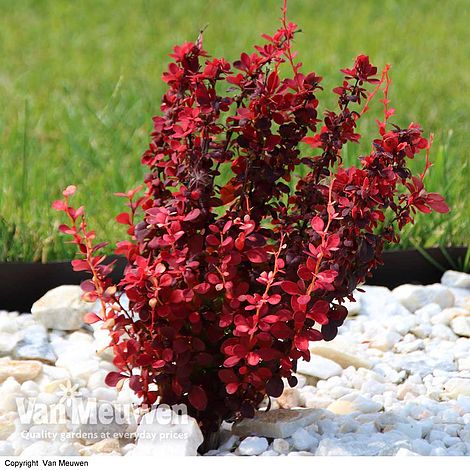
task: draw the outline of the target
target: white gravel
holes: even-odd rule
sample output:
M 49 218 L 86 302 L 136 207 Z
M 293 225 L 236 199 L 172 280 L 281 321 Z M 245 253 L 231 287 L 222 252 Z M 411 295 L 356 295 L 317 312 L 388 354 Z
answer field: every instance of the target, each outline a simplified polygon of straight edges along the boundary
M 316 409 L 318 413 L 313 424 L 292 429 L 286 438 L 273 438 L 263 435 L 263 427 L 258 425 L 254 436 L 238 437 L 225 424 L 219 448 L 211 451 L 207 455 L 470 455 L 470 275 L 448 271 L 443 278 L 443 283 L 429 286 L 402 286 L 392 291 L 383 287 L 365 287 L 365 293 L 357 293 L 358 302 L 351 305 L 354 315 L 347 319 L 336 339 L 328 343 L 312 343 L 312 351 L 317 357 L 312 364 L 299 364 L 299 385 L 294 389 L 287 388 L 281 397 L 273 401 L 272 409 Z M 0 311 L 0 455 L 91 455 L 98 454 L 125 455 L 136 447 L 131 433 L 136 430 L 136 422 L 120 424 L 117 418 L 108 426 L 92 425 L 95 436 L 85 435 L 86 426 L 78 425 L 67 415 L 64 423 L 52 424 L 22 422 L 18 399 L 34 399 L 36 404 L 47 406 L 67 402 L 66 392 L 72 394 L 71 400 L 90 400 L 99 404 L 107 403 L 116 407 L 139 402 L 126 385 L 120 392 L 103 384 L 107 372 L 114 369 L 109 352 L 102 352 L 103 336 L 84 329 L 76 331 L 44 330 L 32 316 Z M 25 331 L 35 332 L 26 338 Z M 102 435 L 106 432 L 113 431 L 109 437 Z

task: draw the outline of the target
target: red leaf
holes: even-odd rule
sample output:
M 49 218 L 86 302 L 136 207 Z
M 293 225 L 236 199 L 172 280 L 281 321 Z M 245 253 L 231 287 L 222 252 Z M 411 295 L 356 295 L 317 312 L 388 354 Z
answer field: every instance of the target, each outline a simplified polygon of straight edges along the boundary
M 287 294 L 293 295 L 300 294 L 301 292 L 297 284 L 291 281 L 283 281 L 280 286 L 284 292 L 289 293 Z
M 324 226 L 324 221 L 318 216 L 314 216 L 316 217 L 312 218 L 311 223 L 312 228 L 318 233 L 322 233 L 325 225 Z
M 180 289 L 175 289 L 171 291 L 171 292 L 169 300 L 172 303 L 180 303 L 184 301 L 184 294 L 182 290 Z
M 224 360 L 223 366 L 228 368 L 232 367 L 237 364 L 240 360 L 240 358 L 236 356 L 232 356 Z
M 71 196 L 75 193 L 77 188 L 73 185 L 69 185 L 63 192 L 63 195 L 67 197 Z
M 193 386 L 190 391 L 188 397 L 190 402 L 193 407 L 200 411 L 205 410 L 208 402 L 206 393 L 201 386 Z
M 128 225 L 132 225 L 131 222 L 129 213 L 125 212 L 123 212 L 116 216 L 115 220 L 119 223 L 121 224 Z
M 314 303 L 312 309 L 308 312 L 307 316 L 322 325 L 327 324 L 329 320 L 326 314 L 329 312 L 330 306 L 328 302 L 323 300 L 319 300 Z
M 437 212 L 442 213 L 448 213 L 450 209 L 449 208 L 444 199 L 442 196 L 436 193 L 429 193 L 427 196 L 426 201 L 429 206 L 434 210 Z
M 234 382 L 232 383 L 228 383 L 226 386 L 226 390 L 228 394 L 233 394 L 237 392 L 239 385 L 239 384 Z
M 84 318 L 83 319 L 84 323 L 91 324 L 93 324 L 99 321 L 102 321 L 102 319 L 96 314 L 92 312 L 85 314 Z
M 52 208 L 53 208 L 58 211 L 64 211 L 66 208 L 67 207 L 64 201 L 62 200 L 57 200 L 52 203 Z
M 196 220 L 200 215 L 201 213 L 200 209 L 196 208 L 191 211 L 185 216 L 184 221 L 187 222 Z
M 118 372 L 113 371 L 108 373 L 105 379 L 105 384 L 111 387 L 115 387 L 118 383 L 118 382 L 126 377 L 122 374 Z
M 311 298 L 310 295 L 302 295 L 297 298 L 297 302 L 301 305 L 305 305 L 308 304 Z
M 95 287 L 94 283 L 89 279 L 87 279 L 80 284 L 81 289 L 85 292 L 94 292 L 96 288 Z
M 259 248 L 254 248 L 246 252 L 246 254 L 249 260 L 253 263 L 262 263 L 266 261 L 268 257 L 266 253 L 263 249 Z
M 86 271 L 90 269 L 90 267 L 87 261 L 83 260 L 72 260 L 71 263 L 74 271 Z
M 281 300 L 281 296 L 278 294 L 273 294 L 268 298 L 267 302 L 272 305 L 278 305 Z
M 319 134 L 316 135 L 312 137 L 311 136 L 307 137 L 304 137 L 302 140 L 303 143 L 305 143 L 313 148 L 317 148 L 322 146 L 321 135 Z

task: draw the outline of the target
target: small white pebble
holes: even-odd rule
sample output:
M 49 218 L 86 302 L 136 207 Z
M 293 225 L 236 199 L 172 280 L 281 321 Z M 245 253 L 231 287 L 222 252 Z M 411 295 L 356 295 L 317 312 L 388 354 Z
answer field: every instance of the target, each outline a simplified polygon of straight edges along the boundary
M 268 447 L 268 442 L 266 438 L 262 437 L 246 437 L 240 444 L 238 448 L 238 452 L 242 455 L 248 456 L 259 455 L 266 451 Z

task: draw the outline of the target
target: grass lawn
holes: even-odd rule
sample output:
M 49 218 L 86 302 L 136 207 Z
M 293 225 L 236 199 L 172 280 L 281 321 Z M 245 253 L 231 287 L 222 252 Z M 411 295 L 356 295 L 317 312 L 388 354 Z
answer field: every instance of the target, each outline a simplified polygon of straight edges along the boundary
M 140 158 L 148 143 L 152 116 L 158 113 L 163 87 L 160 77 L 169 59 L 167 55 L 175 43 L 195 39 L 200 28 L 208 24 L 205 35 L 205 48 L 213 55 L 223 55 L 230 60 L 259 40 L 260 34 L 273 32 L 277 27 L 281 0 L 84 0 L 77 2 L 54 0 L 0 1 L 0 260 L 44 260 L 63 259 L 73 255 L 73 250 L 55 230 L 60 218 L 49 206 L 65 185 L 73 183 L 79 186 L 78 201 L 87 207 L 91 224 L 103 238 L 118 241 L 124 232 L 112 222 L 123 202 L 112 194 L 135 186 L 143 177 Z M 404 234 L 401 247 L 469 244 L 470 234 L 470 199 L 467 194 L 470 179 L 470 51 L 468 41 L 469 1 L 405 0 L 291 0 L 289 17 L 303 29 L 296 42 L 306 69 L 314 70 L 325 77 L 323 84 L 328 91 L 340 81 L 339 68 L 349 66 L 357 53 L 367 53 L 380 68 L 388 61 L 392 64 L 392 102 L 397 111 L 396 123 L 404 125 L 413 119 L 436 135 L 432 155 L 435 165 L 430 171 L 428 183 L 430 189 L 445 194 L 452 209 L 451 214 L 419 217 L 415 226 Z M 359 129 L 366 137 L 375 135 L 374 116 Z M 358 154 L 369 149 L 350 146 L 347 150 L 348 161 L 354 161 Z M 332 106 L 332 93 L 325 93 L 326 103 Z

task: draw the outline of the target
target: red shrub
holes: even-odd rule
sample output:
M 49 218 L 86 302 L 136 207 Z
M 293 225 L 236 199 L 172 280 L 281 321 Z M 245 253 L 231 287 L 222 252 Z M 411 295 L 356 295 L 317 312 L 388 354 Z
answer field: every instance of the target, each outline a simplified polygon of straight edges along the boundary
M 162 115 L 155 117 L 151 144 L 141 160 L 149 168 L 143 197 L 135 198 L 139 189 L 120 195 L 128 199 L 129 213 L 120 214 L 116 221 L 127 226 L 130 240 L 118 243 L 117 253 L 127 256 L 128 263 L 122 282 L 114 287 L 108 277 L 112 268 L 99 253 L 102 244 L 94 245 L 95 233 L 88 231 L 82 208 L 75 210 L 68 204 L 75 187 L 69 187 L 54 207 L 67 213 L 71 224 L 60 228 L 76 242 L 83 258 L 73 262 L 75 270 L 91 271 L 93 279 L 82 284 L 88 298 L 101 300 L 101 315 L 88 314 L 88 322 L 102 321 L 109 331 L 119 373 L 109 373 L 107 383 L 113 386 L 129 378 L 131 387 L 148 405 L 158 400 L 166 404 L 185 403 L 207 432 L 217 428 L 221 420 L 251 416 L 264 397 L 281 395 L 284 377 L 294 386 L 297 359 L 310 357 L 309 341 L 333 339 L 348 313 L 342 303 L 378 263 L 385 242 L 398 242 L 397 230 L 413 220 L 413 212 L 448 211 L 442 196 L 424 191 L 423 178 L 429 166 L 429 144 L 418 125 L 412 123 L 406 130 L 387 124 L 394 111 L 388 107 L 388 65 L 379 79 L 367 56 L 358 56 L 352 68 L 343 70 L 343 83 L 332 91 L 338 95 L 338 110 L 326 112 L 322 120 L 318 111 L 321 78 L 314 73 L 303 74 L 290 45 L 298 26 L 285 21 L 285 7 L 281 28 L 251 54 L 244 53 L 231 65 L 224 59 L 210 59 L 202 47 L 202 39 L 176 47 L 164 79 L 169 88 L 163 98 Z M 360 166 L 345 168 L 341 162 L 341 149 L 348 142 L 358 142 L 357 123 L 374 95 L 382 90 L 385 116 L 369 155 L 360 158 Z M 413 176 L 406 163 L 422 150 L 426 151 L 424 174 Z M 301 156 L 299 143 L 304 142 L 314 149 L 309 156 Z M 120 304 L 120 292 L 125 292 L 130 302 L 128 311 Z M 282 63 L 291 71 L 287 78 L 280 77 Z M 306 175 L 291 183 L 302 166 Z M 366 93 L 366 85 L 373 84 L 373 92 Z M 144 215 L 136 222 L 136 211 Z

